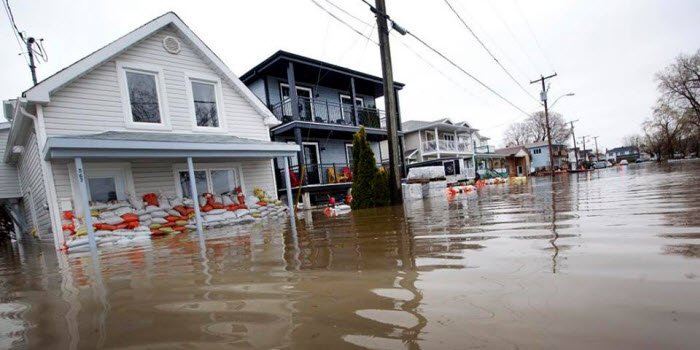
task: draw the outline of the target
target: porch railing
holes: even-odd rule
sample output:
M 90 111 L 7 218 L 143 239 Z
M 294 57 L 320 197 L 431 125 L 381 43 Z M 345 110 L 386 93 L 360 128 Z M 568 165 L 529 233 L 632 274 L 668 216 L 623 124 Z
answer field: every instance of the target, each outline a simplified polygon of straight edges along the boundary
M 476 146 L 475 151 L 476 154 L 491 154 L 495 153 L 495 147 L 492 145 L 484 145 L 480 146 Z
M 295 120 L 294 113 L 294 108 L 297 107 L 299 116 L 296 120 L 320 123 L 341 125 L 362 126 L 373 128 L 382 128 L 380 120 L 384 117 L 384 111 L 374 108 L 355 106 L 344 104 L 323 99 L 315 99 L 304 97 L 298 97 L 296 104 L 289 98 L 270 107 L 273 114 L 282 122 L 289 122 Z M 353 108 L 357 108 L 357 119 L 354 117 Z
M 470 144 L 466 142 L 447 140 L 432 140 L 428 141 L 422 141 L 422 149 L 423 153 L 437 153 L 438 151 L 448 153 L 472 153 L 473 148 Z
M 352 165 L 348 163 L 324 163 L 320 164 L 306 164 L 306 168 L 303 179 L 300 178 L 299 165 L 289 166 L 290 174 L 290 178 L 292 187 L 315 185 L 325 185 L 334 184 L 351 183 L 353 178 Z M 284 185 L 284 169 L 279 169 L 277 173 L 278 181 L 281 189 Z M 383 166 L 382 164 L 377 164 L 377 168 Z

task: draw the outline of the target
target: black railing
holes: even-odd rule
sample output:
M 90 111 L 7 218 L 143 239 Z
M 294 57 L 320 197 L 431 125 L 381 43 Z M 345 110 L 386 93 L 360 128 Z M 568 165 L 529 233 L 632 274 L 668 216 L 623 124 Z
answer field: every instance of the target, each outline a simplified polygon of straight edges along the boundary
M 352 168 L 351 164 L 345 163 L 325 163 L 321 164 L 306 164 L 303 179 L 300 178 L 299 165 L 289 166 L 291 186 L 293 187 L 315 185 L 325 185 L 334 184 L 351 183 L 353 178 Z M 277 173 L 277 183 L 281 189 L 285 189 L 284 169 L 279 169 Z M 377 168 L 383 166 L 382 164 L 377 164 Z
M 363 126 L 373 128 L 380 128 L 382 119 L 384 112 L 376 108 L 372 108 L 348 105 L 322 99 L 311 99 L 304 97 L 298 97 L 296 104 L 289 98 L 270 107 L 273 114 L 282 122 L 289 122 L 295 120 L 293 107 L 297 107 L 299 116 L 296 120 L 320 123 L 356 126 Z M 357 121 L 354 115 L 353 108 L 357 108 Z

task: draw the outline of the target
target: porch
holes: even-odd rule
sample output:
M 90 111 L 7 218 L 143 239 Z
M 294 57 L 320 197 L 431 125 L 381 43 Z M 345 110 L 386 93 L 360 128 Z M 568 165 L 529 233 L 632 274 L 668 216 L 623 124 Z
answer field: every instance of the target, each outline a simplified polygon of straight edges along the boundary
M 106 202 L 118 200 L 140 199 L 145 193 L 158 193 L 168 197 L 189 198 L 193 201 L 197 231 L 202 233 L 202 218 L 200 212 L 199 195 L 205 192 L 217 194 L 229 193 L 239 189 L 250 198 L 255 187 L 260 187 L 271 195 L 277 197 L 272 160 L 278 157 L 284 159 L 295 156 L 298 149 L 295 145 L 239 138 L 235 136 L 184 134 L 122 132 L 109 132 L 100 134 L 66 137 L 52 137 L 48 139 L 43 154 L 44 159 L 51 162 L 56 198 L 48 198 L 58 204 L 51 214 L 55 239 L 60 240 L 60 212 L 71 209 L 84 218 L 90 240 L 94 244 L 94 234 L 91 221 L 90 202 Z M 291 208 L 291 190 L 287 184 L 289 204 Z

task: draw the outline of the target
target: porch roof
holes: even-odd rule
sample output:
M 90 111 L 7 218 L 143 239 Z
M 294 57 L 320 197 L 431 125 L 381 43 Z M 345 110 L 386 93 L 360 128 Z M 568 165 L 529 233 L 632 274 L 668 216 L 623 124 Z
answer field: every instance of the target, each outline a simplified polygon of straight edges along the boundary
M 250 139 L 229 135 L 195 134 L 164 133 L 158 132 L 126 132 L 111 131 L 103 133 L 84 135 L 49 137 L 43 151 L 44 160 L 67 159 L 78 157 L 95 159 L 100 158 L 110 159 L 119 158 L 177 158 L 190 157 L 213 158 L 261 158 L 294 156 L 299 150 L 299 146 L 276 142 Z

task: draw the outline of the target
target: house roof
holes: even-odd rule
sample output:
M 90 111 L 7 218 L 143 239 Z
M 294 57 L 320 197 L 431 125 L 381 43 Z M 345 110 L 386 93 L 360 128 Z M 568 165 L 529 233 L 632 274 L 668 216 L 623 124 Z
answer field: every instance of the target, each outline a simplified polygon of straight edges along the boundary
M 356 89 L 359 93 L 371 95 L 378 97 L 383 95 L 383 78 L 323 61 L 282 50 L 278 50 L 242 75 L 241 80 L 247 84 L 264 75 L 275 75 L 282 76 L 286 79 L 287 62 L 291 62 L 295 64 L 295 74 L 298 80 L 304 74 L 311 77 L 317 84 L 323 81 L 326 85 L 343 80 L 342 81 L 344 87 L 350 86 L 347 79 L 342 79 L 342 76 L 349 76 L 356 79 Z M 405 84 L 394 81 L 395 88 L 402 89 Z M 319 70 L 325 71 L 323 74 L 318 74 Z
M 474 130 L 466 126 L 464 126 L 462 122 L 458 123 L 454 123 L 448 118 L 441 118 L 441 119 L 430 121 L 410 120 L 402 123 L 402 130 L 404 134 L 421 130 L 429 129 L 433 129 L 436 127 L 440 130 L 458 131 L 467 132 Z
M 130 48 L 166 26 L 170 26 L 180 34 L 187 44 L 190 44 L 213 69 L 233 86 L 264 118 L 267 125 L 276 125 L 280 123 L 264 105 L 202 40 L 173 12 L 167 12 L 90 54 L 43 80 L 22 94 L 29 102 L 42 103 L 50 103 L 50 95 L 66 85 L 90 72 L 106 62 L 121 54 Z
M 529 149 L 532 148 L 547 146 L 548 146 L 548 142 L 546 141 L 539 141 L 537 142 L 521 145 Z M 553 142 L 552 145 L 553 146 L 563 146 L 567 147 L 567 145 L 563 144 L 558 144 Z
M 97 134 L 49 137 L 43 151 L 44 160 L 57 159 L 65 159 L 77 157 L 90 158 L 171 158 L 198 157 L 206 158 L 235 157 L 260 157 L 293 156 L 299 149 L 298 145 L 285 143 L 250 139 L 229 135 L 191 134 L 186 134 L 163 132 L 126 132 L 111 131 Z
M 638 150 L 639 149 L 635 146 L 620 146 L 622 147 L 611 148 L 613 149 L 609 149 L 605 152 L 610 153 L 617 152 L 632 151 L 637 152 Z
M 518 152 L 522 151 L 527 152 L 527 149 L 523 146 L 511 146 L 513 147 L 508 147 L 494 150 L 494 153 L 501 155 L 509 156 L 513 156 L 517 154 Z

